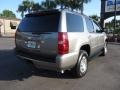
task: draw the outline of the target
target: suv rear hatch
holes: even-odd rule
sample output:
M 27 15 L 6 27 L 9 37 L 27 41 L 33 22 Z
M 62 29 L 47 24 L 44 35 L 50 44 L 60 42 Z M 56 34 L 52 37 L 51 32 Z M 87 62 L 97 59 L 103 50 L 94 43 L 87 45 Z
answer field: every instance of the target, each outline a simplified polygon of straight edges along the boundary
M 48 13 L 50 12 L 45 13 L 47 12 L 43 12 L 35 14 L 31 14 L 25 15 L 27 16 L 23 19 L 18 27 L 18 29 L 16 33 L 16 47 L 17 51 L 21 52 L 21 54 L 26 55 L 28 56 L 26 57 L 30 57 L 36 59 L 38 56 L 39 60 L 41 58 L 47 59 L 45 60 L 49 61 L 49 59 L 54 59 L 52 60 L 53 62 L 56 57 L 58 52 L 58 33 L 60 21 L 60 12 Z

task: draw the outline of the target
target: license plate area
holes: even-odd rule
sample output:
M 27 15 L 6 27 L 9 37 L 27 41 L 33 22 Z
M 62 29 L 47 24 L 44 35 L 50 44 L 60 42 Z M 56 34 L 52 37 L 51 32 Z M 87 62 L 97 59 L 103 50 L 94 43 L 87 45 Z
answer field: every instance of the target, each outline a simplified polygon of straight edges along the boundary
M 25 45 L 29 48 L 36 48 L 36 42 L 32 41 L 27 41 L 27 45 Z

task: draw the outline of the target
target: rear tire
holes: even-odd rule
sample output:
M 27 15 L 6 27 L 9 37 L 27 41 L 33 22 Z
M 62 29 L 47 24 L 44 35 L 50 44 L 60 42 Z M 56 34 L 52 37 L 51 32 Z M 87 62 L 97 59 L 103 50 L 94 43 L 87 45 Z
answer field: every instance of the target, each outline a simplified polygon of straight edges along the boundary
M 82 50 L 80 50 L 80 54 L 78 60 L 78 61 L 74 69 L 73 70 L 73 75 L 78 78 L 82 77 L 86 74 L 88 67 L 88 55 L 86 51 Z

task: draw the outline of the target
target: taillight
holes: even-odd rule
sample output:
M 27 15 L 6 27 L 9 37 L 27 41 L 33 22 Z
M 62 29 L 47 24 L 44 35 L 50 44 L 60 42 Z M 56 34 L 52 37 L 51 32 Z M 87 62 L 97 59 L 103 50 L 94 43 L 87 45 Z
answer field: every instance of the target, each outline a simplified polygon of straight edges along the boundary
M 60 55 L 67 54 L 69 51 L 69 45 L 68 36 L 67 32 L 59 32 L 58 35 L 58 54 L 62 54 Z
M 19 36 L 18 35 L 18 31 L 16 31 L 15 34 L 15 46 L 16 44 L 16 38 L 17 40 Z

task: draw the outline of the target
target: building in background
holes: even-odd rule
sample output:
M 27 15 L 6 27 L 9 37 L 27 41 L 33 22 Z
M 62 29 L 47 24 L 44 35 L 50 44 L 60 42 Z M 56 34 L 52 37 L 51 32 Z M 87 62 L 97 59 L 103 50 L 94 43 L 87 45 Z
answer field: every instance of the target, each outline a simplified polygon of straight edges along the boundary
M 17 28 L 20 22 L 20 19 L 16 19 L 6 18 L 0 18 L 0 36 L 14 36 Z

